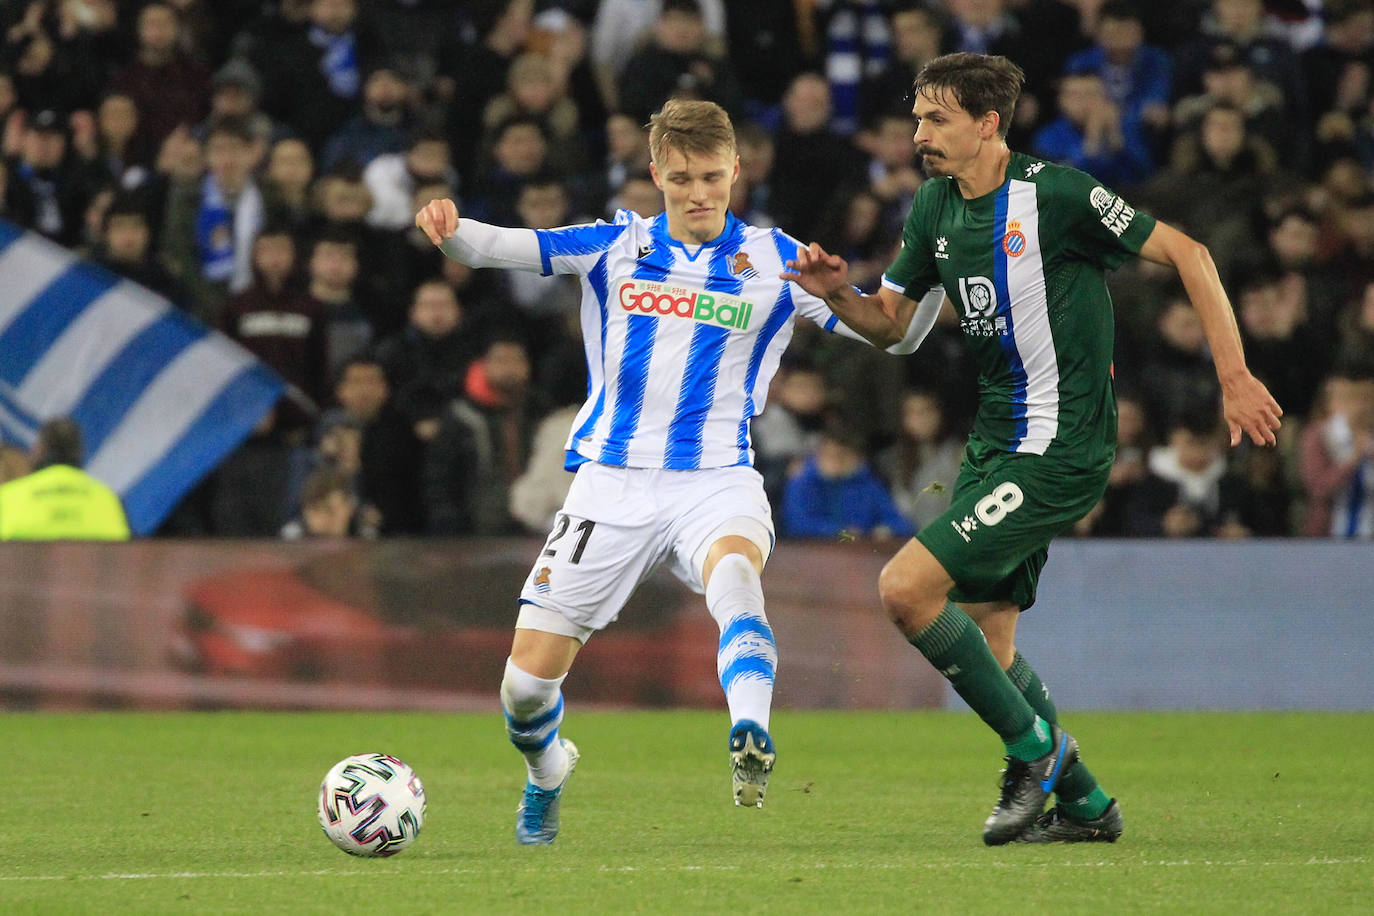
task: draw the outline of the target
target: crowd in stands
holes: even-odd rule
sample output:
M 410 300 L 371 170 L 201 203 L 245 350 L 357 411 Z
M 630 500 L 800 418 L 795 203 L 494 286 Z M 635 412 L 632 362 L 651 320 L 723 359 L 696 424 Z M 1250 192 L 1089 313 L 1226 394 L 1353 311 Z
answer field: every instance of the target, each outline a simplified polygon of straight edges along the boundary
M 1198 319 L 1174 274 L 1137 260 L 1113 274 L 1121 444 L 1106 499 L 1078 528 L 1082 536 L 1374 536 L 1374 6 L 1363 0 L 233 0 L 13 0 L 0 6 L 0 214 L 156 291 L 257 354 L 289 383 L 288 393 L 252 437 L 176 509 L 162 535 L 266 536 L 543 534 L 570 481 L 560 466 L 572 409 L 586 393 L 575 279 L 472 269 L 444 258 L 412 225 L 418 205 L 452 196 L 465 217 L 543 229 L 663 206 L 648 171 L 646 119 L 670 95 L 714 99 L 734 117 L 741 161 L 734 213 L 843 254 L 864 290 L 876 289 L 921 176 L 912 143 L 910 82 L 927 59 L 956 49 L 1009 55 L 1029 77 L 1008 138 L 1011 147 L 1088 171 L 1132 202 L 1209 244 L 1234 305 L 1250 364 L 1285 409 L 1280 448 L 1229 447 L 1219 420 L 1219 389 Z M 950 312 L 914 356 L 900 359 L 801 325 L 754 431 L 757 456 L 783 537 L 907 536 L 947 506 L 979 386 Z

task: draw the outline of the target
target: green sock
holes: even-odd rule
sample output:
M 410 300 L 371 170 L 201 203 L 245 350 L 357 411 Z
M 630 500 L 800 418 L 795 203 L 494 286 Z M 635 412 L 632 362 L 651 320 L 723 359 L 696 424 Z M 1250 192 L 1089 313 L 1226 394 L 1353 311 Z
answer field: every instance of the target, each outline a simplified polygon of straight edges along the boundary
M 1051 746 L 1048 728 L 1040 723 L 1035 712 L 995 659 L 981 631 L 973 621 L 955 605 L 947 602 L 941 614 L 919 633 L 907 638 L 952 685 L 956 692 L 1002 739 L 1011 755 L 1026 760 L 1032 760 L 1050 752 Z
M 1110 799 L 1080 758 L 1063 773 L 1056 787 L 1056 796 L 1071 815 L 1090 820 L 1099 817 L 1109 805 Z M 1007 673 L 1008 677 L 1036 712 L 1040 718 L 1051 724 L 1058 724 L 1056 708 L 1047 688 L 1018 651 Z

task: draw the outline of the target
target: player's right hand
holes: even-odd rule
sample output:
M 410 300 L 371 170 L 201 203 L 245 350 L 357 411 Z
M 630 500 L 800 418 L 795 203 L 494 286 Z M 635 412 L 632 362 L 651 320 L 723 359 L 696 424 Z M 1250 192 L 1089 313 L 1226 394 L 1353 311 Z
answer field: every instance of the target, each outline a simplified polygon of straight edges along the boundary
M 825 300 L 835 290 L 843 290 L 849 287 L 847 262 L 841 257 L 827 253 L 816 242 L 807 247 L 798 248 L 795 258 L 785 262 L 785 270 L 779 277 L 795 283 L 811 294 Z
M 456 231 L 459 220 L 459 213 L 454 201 L 448 198 L 440 200 L 432 200 L 418 211 L 414 222 L 435 245 L 441 245 L 443 241 L 453 236 Z

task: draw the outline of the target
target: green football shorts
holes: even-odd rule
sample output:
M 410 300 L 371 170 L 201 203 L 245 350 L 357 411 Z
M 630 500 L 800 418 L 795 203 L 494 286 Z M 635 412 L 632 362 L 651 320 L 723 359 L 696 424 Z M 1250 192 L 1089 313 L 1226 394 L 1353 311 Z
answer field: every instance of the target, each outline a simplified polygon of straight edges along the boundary
M 921 529 L 917 536 L 956 582 L 948 597 L 956 603 L 976 603 L 1009 600 L 1026 610 L 1034 603 L 1039 575 L 1046 561 L 1050 540 L 1069 529 L 1095 506 L 1105 491 L 1111 461 L 1091 471 L 1058 459 L 993 449 L 975 440 L 966 449 L 950 508 Z

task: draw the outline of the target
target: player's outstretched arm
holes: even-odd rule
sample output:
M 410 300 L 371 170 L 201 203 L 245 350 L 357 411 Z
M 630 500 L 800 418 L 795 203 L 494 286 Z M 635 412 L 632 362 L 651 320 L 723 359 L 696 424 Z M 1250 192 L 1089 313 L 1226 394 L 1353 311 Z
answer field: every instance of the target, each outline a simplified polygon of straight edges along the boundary
M 1157 223 L 1139 253 L 1143 258 L 1176 268 L 1192 303 L 1200 316 L 1222 387 L 1224 416 L 1229 429 L 1231 446 L 1238 445 L 1245 434 L 1257 445 L 1275 444 L 1283 412 L 1264 384 L 1248 371 L 1234 313 L 1208 248 L 1203 244 L 1161 221 Z
M 823 300 L 844 324 L 876 346 L 886 348 L 902 342 L 906 336 L 918 303 L 883 287 L 876 296 L 865 296 L 852 286 L 848 278 L 848 264 L 842 257 L 829 254 L 815 242 L 808 247 L 800 247 L 795 258 L 785 263 L 786 270 L 779 277 L 795 283 L 807 292 Z
M 452 199 L 432 200 L 416 213 L 415 223 L 446 256 L 475 268 L 493 267 L 541 272 L 543 266 L 539 241 L 534 231 L 529 229 L 496 227 L 470 219 L 460 220 L 457 204 Z

